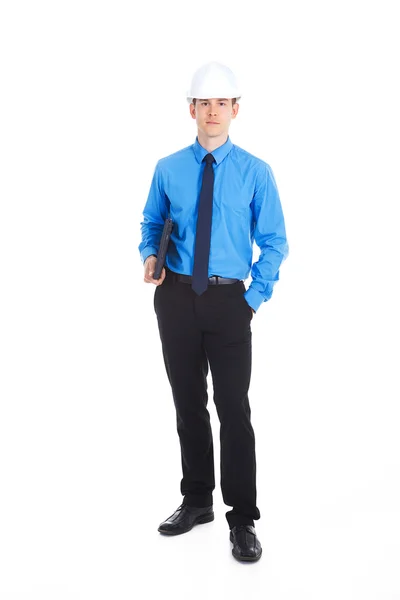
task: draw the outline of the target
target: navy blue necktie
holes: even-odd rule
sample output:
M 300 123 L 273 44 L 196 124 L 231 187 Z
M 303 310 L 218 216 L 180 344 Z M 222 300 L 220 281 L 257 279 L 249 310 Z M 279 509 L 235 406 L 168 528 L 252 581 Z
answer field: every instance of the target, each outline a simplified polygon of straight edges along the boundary
M 208 270 L 210 247 L 212 217 L 214 176 L 213 163 L 215 160 L 212 154 L 208 153 L 204 158 L 206 162 L 203 174 L 202 185 L 200 194 L 196 234 L 194 261 L 192 277 L 192 288 L 196 294 L 200 295 L 208 288 Z

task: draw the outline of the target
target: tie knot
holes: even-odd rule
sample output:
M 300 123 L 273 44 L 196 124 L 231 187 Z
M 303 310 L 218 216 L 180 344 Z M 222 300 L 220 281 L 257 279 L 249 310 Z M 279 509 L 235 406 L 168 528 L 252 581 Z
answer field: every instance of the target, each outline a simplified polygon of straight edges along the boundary
M 204 158 L 203 160 L 205 160 L 207 164 L 211 164 L 216 161 L 215 160 L 214 156 L 210 153 L 208 153 Z

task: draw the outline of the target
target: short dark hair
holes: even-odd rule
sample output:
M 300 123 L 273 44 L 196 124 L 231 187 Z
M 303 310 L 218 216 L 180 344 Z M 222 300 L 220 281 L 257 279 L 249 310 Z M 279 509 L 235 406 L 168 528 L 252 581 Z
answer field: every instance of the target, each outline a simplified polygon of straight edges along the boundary
M 232 107 L 236 102 L 236 98 L 232 98 Z M 196 105 L 196 98 L 193 98 L 192 101 L 193 104 Z

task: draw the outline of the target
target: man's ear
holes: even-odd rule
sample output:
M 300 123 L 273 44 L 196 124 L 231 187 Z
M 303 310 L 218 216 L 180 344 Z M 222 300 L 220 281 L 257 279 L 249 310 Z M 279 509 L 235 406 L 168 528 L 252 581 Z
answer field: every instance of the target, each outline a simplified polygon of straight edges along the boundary
M 239 103 L 235 103 L 232 108 L 232 116 L 233 120 L 237 115 L 239 110 Z
M 192 102 L 189 107 L 190 113 L 193 119 L 196 119 L 196 109 L 194 104 Z

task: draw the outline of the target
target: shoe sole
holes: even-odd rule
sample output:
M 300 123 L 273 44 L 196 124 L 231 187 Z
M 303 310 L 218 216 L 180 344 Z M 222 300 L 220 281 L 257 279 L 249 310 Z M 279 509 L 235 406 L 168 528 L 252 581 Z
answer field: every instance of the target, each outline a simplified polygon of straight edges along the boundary
M 185 533 L 189 531 L 196 525 L 208 523 L 214 520 L 214 513 L 210 515 L 202 516 L 198 517 L 191 526 L 184 529 L 181 529 L 176 531 L 172 530 L 164 530 L 159 527 L 158 530 L 160 533 L 168 535 L 179 535 Z
M 262 553 L 262 549 L 261 548 L 260 554 L 254 557 L 252 557 L 237 555 L 234 551 L 234 549 L 232 549 L 232 554 L 236 560 L 240 561 L 249 562 L 254 562 L 258 561 L 261 557 Z M 230 539 L 231 543 L 234 543 L 232 534 L 230 534 Z

